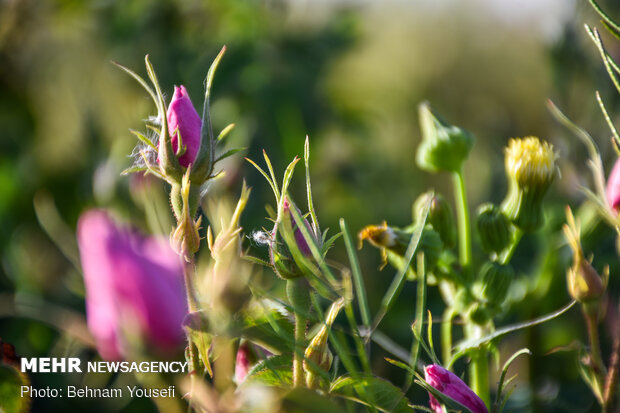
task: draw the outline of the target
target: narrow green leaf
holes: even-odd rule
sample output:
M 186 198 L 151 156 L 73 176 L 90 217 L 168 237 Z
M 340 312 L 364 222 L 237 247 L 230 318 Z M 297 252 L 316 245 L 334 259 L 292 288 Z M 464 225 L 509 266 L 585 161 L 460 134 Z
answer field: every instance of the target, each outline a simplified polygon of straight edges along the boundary
M 609 60 L 613 60 L 607 53 L 599 34 L 596 28 L 591 28 L 587 25 L 585 25 L 586 30 L 594 42 L 598 49 L 601 55 L 604 64 L 609 76 L 617 90 L 620 94 L 620 82 L 612 68 Z
M 158 148 L 155 145 L 150 139 L 140 132 L 132 129 L 130 129 L 130 133 L 131 133 L 137 137 L 140 141 L 154 150 L 157 151 Z
M 145 166 L 133 166 L 125 169 L 121 172 L 121 175 L 127 175 L 133 173 L 144 172 L 149 171 L 149 168 Z
M 427 275 L 424 266 L 424 257 L 422 252 L 419 252 L 417 258 L 418 268 L 416 269 L 417 273 L 417 294 L 415 312 L 415 320 L 412 328 L 414 335 L 414 339 L 411 347 L 409 363 L 412 369 L 416 368 L 418 363 L 420 346 L 424 344 L 422 340 L 422 328 L 424 323 L 426 303 L 426 285 Z M 407 389 L 411 386 L 414 376 L 410 373 L 407 377 L 405 387 Z M 431 329 L 433 324 L 428 324 Z M 429 320 L 429 323 L 433 321 Z
M 245 148 L 237 148 L 231 149 L 222 154 L 215 159 L 214 163 L 220 162 L 221 161 L 229 157 L 247 149 L 247 148 L 243 147 Z
M 369 329 L 371 321 L 371 314 L 366 293 L 361 269 L 353 241 L 351 238 L 348 227 L 343 217 L 339 220 L 341 231 L 343 236 L 351 268 L 359 306 L 363 324 L 366 329 Z
M 620 143 L 620 137 L 617 130 L 610 117 L 608 113 L 600 95 L 599 91 L 596 91 L 596 95 L 597 101 L 607 123 L 613 135 L 616 142 L 616 143 Z
M 311 187 L 310 172 L 309 162 L 310 158 L 309 139 L 307 134 L 304 145 L 304 160 L 306 176 L 306 190 L 307 196 L 308 206 L 312 221 L 313 228 L 317 234 L 321 233 L 316 213 L 314 207 Z
M 111 63 L 120 68 L 132 77 L 148 92 L 158 109 L 159 107 L 159 103 L 156 95 L 143 78 L 136 73 L 130 69 L 126 67 L 115 61 Z
M 409 267 L 416 252 L 427 217 L 430 207 L 430 198 L 422 211 L 419 228 L 413 232 L 404 257 L 404 261 L 405 265 L 398 271 L 393 280 L 381 303 L 380 309 L 374 320 L 372 326 L 371 333 L 376 330 L 382 320 L 393 305 L 400 293 L 404 285 Z
M 282 185 L 281 194 L 282 199 L 280 201 L 282 204 L 284 196 L 287 194 L 288 187 L 292 179 L 294 171 L 295 165 L 299 162 L 299 158 L 296 156 L 292 162 L 288 165 L 284 173 Z M 269 163 L 270 168 L 272 163 Z M 272 171 L 272 169 L 269 170 Z
M 280 206 L 281 198 L 281 194 L 278 189 L 276 176 L 271 162 L 265 150 L 263 148 L 263 156 L 269 171 L 271 178 L 275 185 L 276 193 L 276 198 Z
M 271 187 L 277 200 L 279 200 L 279 192 L 277 188 L 277 184 L 273 181 L 271 179 L 264 170 L 253 161 L 249 158 L 245 158 L 245 160 L 252 164 L 265 178 Z
M 610 27 L 617 33 L 619 33 L 620 31 L 620 25 L 613 20 L 600 6 L 596 1 L 597 0 L 589 0 L 590 3 L 597 13 L 603 18 L 605 23 Z
M 216 140 L 218 142 L 219 142 L 226 138 L 227 136 L 232 130 L 235 126 L 235 125 L 236 124 L 232 123 L 228 125 L 219 133 L 219 134 Z
M 530 355 L 532 354 L 530 350 L 526 348 L 524 348 L 514 353 L 505 363 L 504 363 L 498 384 L 495 402 L 493 406 L 493 413 L 499 413 L 499 410 L 502 404 L 502 395 L 504 387 L 509 383 L 505 382 L 505 377 L 509 368 L 511 364 L 515 359 L 521 355 L 525 354 Z
M 456 346 L 457 354 L 454 355 L 451 365 L 457 359 L 469 350 L 478 348 L 487 343 L 509 333 L 544 323 L 558 317 L 566 312 L 578 302 L 574 300 L 570 302 L 570 303 L 556 311 L 551 313 L 526 322 L 511 325 L 501 328 L 490 334 L 482 338 L 466 340 Z

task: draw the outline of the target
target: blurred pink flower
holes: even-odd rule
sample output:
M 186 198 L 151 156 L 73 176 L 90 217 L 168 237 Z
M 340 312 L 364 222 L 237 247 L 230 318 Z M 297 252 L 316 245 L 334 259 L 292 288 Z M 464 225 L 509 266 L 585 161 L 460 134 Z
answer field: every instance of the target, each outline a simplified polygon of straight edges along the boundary
M 488 410 L 483 401 L 457 376 L 441 366 L 433 364 L 425 367 L 425 381 L 430 385 L 439 391 L 470 409 L 474 413 L 488 413 Z M 429 394 L 430 398 L 430 407 L 438 413 L 443 413 L 440 402 L 431 394 Z
M 235 380 L 238 385 L 242 383 L 253 366 L 256 362 L 257 357 L 254 351 L 251 347 L 251 344 L 247 342 L 243 342 L 239 347 L 236 355 L 235 372 Z
M 96 341 L 99 352 L 105 360 L 118 360 L 129 355 L 135 340 L 139 339 L 144 347 L 160 355 L 168 355 L 177 350 L 184 342 L 182 323 L 187 311 L 184 293 L 182 263 L 164 238 L 146 237 L 127 229 L 119 228 L 104 210 L 91 210 L 83 214 L 79 220 L 77 234 L 86 291 L 86 302 L 87 324 Z
M 611 208 L 617 211 L 620 207 L 620 158 L 618 158 L 611 172 L 607 181 L 607 186 L 606 190 L 607 200 Z
M 180 132 L 182 144 L 186 147 L 185 153 L 179 158 L 179 162 L 182 166 L 186 167 L 194 162 L 200 147 L 201 139 L 201 130 L 202 122 L 201 118 L 194 107 L 185 86 L 176 87 L 167 111 L 167 117 L 169 132 L 171 139 L 172 148 L 176 153 L 178 146 L 178 134 Z M 178 129 L 178 133 L 174 133 Z

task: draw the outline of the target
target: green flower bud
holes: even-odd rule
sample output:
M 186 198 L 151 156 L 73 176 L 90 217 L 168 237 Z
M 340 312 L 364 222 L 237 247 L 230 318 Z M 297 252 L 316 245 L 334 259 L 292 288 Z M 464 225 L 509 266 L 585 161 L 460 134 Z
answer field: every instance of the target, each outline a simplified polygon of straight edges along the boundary
M 452 208 L 445 198 L 441 194 L 437 194 L 432 191 L 421 194 L 414 203 L 412 212 L 414 222 L 419 222 L 424 206 L 430 201 L 430 206 L 427 221 L 439 235 L 446 248 L 453 248 L 456 243 L 456 227 L 454 222 Z
M 474 286 L 474 293 L 478 298 L 484 302 L 488 302 L 493 307 L 502 305 L 506 299 L 508 291 L 514 277 L 514 269 L 508 264 L 504 265 L 494 262 L 487 262 L 482 267 L 480 271 L 479 279 Z
M 467 317 L 476 324 L 480 325 L 484 325 L 490 321 L 492 317 L 488 309 L 484 304 L 479 302 L 474 302 L 469 308 L 467 313 Z
M 418 166 L 422 169 L 430 172 L 445 171 L 455 172 L 460 170 L 472 147 L 475 141 L 474 136 L 467 131 L 458 127 L 450 125 L 437 114 L 433 113 L 428 103 L 425 102 L 419 105 L 419 115 L 422 134 L 422 142 L 418 149 L 416 158 Z
M 478 210 L 477 223 L 477 227 L 481 243 L 483 250 L 489 253 L 493 252 L 498 254 L 511 243 L 511 225 L 508 219 L 498 207 L 490 203 L 479 206 Z
M 532 231 L 538 229 L 544 222 L 542 203 L 545 194 L 556 175 L 556 156 L 552 145 L 535 137 L 528 137 L 520 139 L 511 139 L 506 149 L 505 160 L 505 168 L 508 179 L 508 193 L 502 204 L 502 210 L 515 225 L 524 231 Z
M 171 202 L 177 221 L 177 226 L 170 236 L 171 245 L 175 251 L 188 262 L 191 260 L 191 256 L 197 252 L 199 248 L 201 239 L 199 233 L 202 217 L 195 221 L 194 217 L 196 213 L 198 202 L 198 192 L 196 187 L 191 185 L 189 178 L 191 167 L 189 167 L 183 177 L 181 185 L 173 185 L 171 189 Z

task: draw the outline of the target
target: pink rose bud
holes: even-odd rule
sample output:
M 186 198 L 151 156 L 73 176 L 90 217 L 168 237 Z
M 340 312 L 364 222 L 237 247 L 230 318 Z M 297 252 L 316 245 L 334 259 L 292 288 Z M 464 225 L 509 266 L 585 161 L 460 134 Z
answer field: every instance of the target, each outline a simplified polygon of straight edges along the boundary
M 78 225 L 77 235 L 86 290 L 86 313 L 88 327 L 95 339 L 99 353 L 105 360 L 117 360 L 129 356 L 137 343 L 159 355 L 173 355 L 185 341 L 182 323 L 187 311 L 184 292 L 182 264 L 178 256 L 170 247 L 166 238 L 144 237 L 135 232 L 117 227 L 107 213 L 101 210 L 91 210 L 81 216 Z
M 185 167 L 194 162 L 200 147 L 201 139 L 201 132 L 202 120 L 193 105 L 185 87 L 181 86 L 179 87 L 175 86 L 175 90 L 167 111 L 167 118 L 172 147 L 175 152 L 178 150 L 178 135 L 180 132 L 182 145 L 186 147 L 186 151 L 179 159 L 179 164 Z
M 607 186 L 606 190 L 607 200 L 611 208 L 617 212 L 620 208 L 620 157 L 616 162 L 610 174 L 607 182 Z
M 484 403 L 458 376 L 446 369 L 438 365 L 433 364 L 425 367 L 425 381 L 430 385 L 442 393 L 468 408 L 474 413 L 488 413 L 488 410 Z M 440 403 L 433 395 L 429 393 L 430 399 L 430 407 L 437 413 L 442 413 L 443 411 Z

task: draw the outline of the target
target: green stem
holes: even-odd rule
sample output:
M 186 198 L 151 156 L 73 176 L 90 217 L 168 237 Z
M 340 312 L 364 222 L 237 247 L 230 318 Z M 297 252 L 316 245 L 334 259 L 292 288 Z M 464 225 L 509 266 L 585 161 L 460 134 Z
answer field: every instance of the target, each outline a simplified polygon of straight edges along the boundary
M 197 301 L 194 294 L 193 280 L 193 276 L 195 265 L 193 255 L 189 262 L 183 265 L 183 273 L 186 293 L 186 297 L 188 306 L 188 310 L 190 313 L 198 311 Z
M 459 250 L 459 260 L 463 270 L 463 274 L 468 276 L 470 272 L 470 268 L 472 260 L 471 234 L 471 230 L 468 205 L 467 200 L 465 184 L 462 168 L 453 174 L 456 208 L 457 212 L 458 224 Z
M 486 406 L 490 406 L 490 396 L 488 372 L 489 368 L 487 354 L 483 347 L 472 352 L 471 361 L 469 366 L 470 388 L 482 399 Z M 483 332 L 479 326 L 469 324 L 465 330 L 467 339 L 478 338 L 482 337 Z
M 511 244 L 508 249 L 504 250 L 500 256 L 499 260 L 501 264 L 505 264 L 509 263 L 523 235 L 523 231 L 517 227 L 513 227 L 514 229 L 512 235 L 512 240 Z
M 201 367 L 199 361 L 197 349 L 191 338 L 191 335 L 187 334 L 188 343 L 188 347 L 187 349 L 191 366 L 191 371 L 189 372 L 190 380 L 190 391 L 188 397 L 188 409 L 193 409 L 192 396 L 201 371 Z M 191 257 L 189 262 L 183 264 L 183 273 L 189 314 L 190 313 L 196 312 L 198 308 L 196 299 L 194 294 L 193 281 L 193 276 L 195 268 L 193 255 Z
M 294 330 L 295 338 L 295 349 L 293 363 L 293 383 L 294 387 L 302 386 L 304 381 L 303 360 L 303 348 L 305 340 L 305 333 L 307 320 L 301 314 L 295 313 L 295 332 Z
M 444 365 L 446 365 L 451 362 L 452 356 L 452 320 L 455 315 L 455 310 L 451 307 L 447 307 L 444 312 L 442 321 L 441 326 L 441 336 L 442 358 Z
M 590 345 L 590 350 L 589 355 L 591 359 L 592 367 L 596 378 L 597 392 L 597 396 L 602 405 L 605 403 L 604 394 L 606 370 L 602 360 L 600 349 L 600 342 L 598 328 L 598 306 L 594 305 L 590 308 L 587 304 L 583 304 L 582 308 L 586 322 Z
M 306 315 L 309 311 L 311 303 L 308 285 L 305 278 L 287 279 L 287 296 L 295 314 L 294 319 L 295 323 L 294 330 L 294 335 L 295 347 L 293 355 L 293 384 L 295 387 L 302 386 L 304 382 L 303 360 L 303 356 L 305 348 L 305 339 L 307 323 Z

